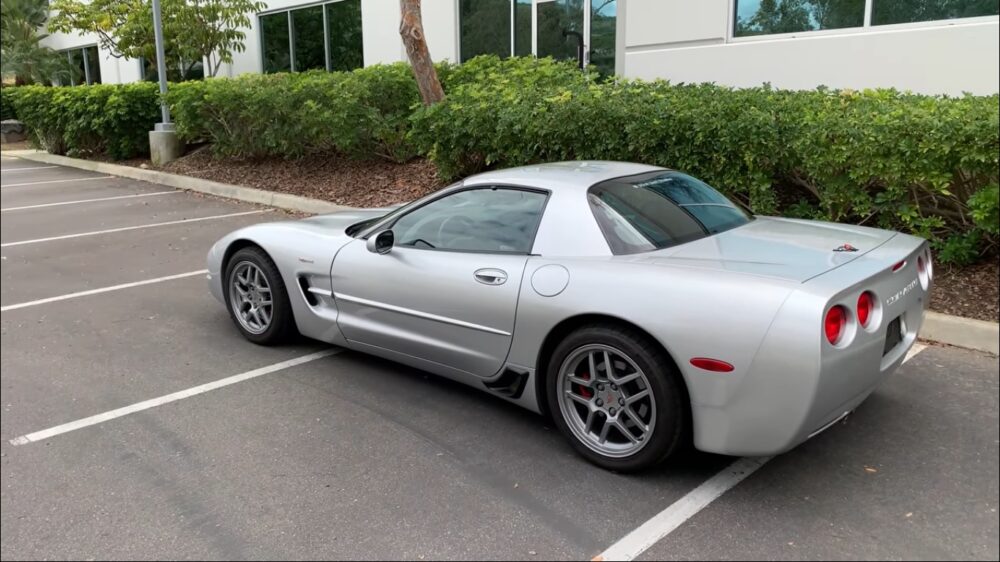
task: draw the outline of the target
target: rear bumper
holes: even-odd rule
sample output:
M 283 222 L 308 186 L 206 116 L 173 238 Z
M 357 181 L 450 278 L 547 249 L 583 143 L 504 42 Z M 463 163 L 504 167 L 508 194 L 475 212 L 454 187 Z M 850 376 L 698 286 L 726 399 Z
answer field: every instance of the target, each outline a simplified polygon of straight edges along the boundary
M 875 274 L 864 270 L 842 271 L 818 284 L 795 293 L 782 306 L 749 368 L 733 377 L 720 377 L 716 395 L 692 404 L 695 426 L 695 446 L 703 451 L 733 455 L 761 456 L 785 452 L 820 432 L 857 407 L 891 374 L 899 367 L 917 338 L 929 299 L 930 283 L 920 283 L 900 294 L 917 276 L 915 258 L 902 270 L 891 275 L 884 273 L 894 256 L 914 256 L 925 247 L 920 239 L 903 236 L 865 257 Z M 842 303 L 852 311 L 861 291 L 872 290 L 878 299 L 877 311 L 868 329 L 855 325 L 842 346 L 831 346 L 820 332 L 822 316 L 831 304 Z M 885 351 L 887 327 L 896 316 L 902 321 L 902 341 Z M 829 289 L 836 286 L 849 288 L 838 291 Z M 853 274 L 856 278 L 853 283 L 846 277 Z

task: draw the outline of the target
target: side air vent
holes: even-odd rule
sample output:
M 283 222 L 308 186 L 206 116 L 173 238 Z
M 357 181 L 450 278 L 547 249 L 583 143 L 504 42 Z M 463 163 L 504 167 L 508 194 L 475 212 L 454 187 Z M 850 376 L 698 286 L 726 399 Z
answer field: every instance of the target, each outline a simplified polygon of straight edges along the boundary
M 318 305 L 319 301 L 316 295 L 311 292 L 309 283 L 305 276 L 299 276 L 298 281 L 304 297 L 309 305 L 314 306 Z
M 526 385 L 528 378 L 528 372 L 518 372 L 508 368 L 495 380 L 484 384 L 488 389 L 498 394 L 514 399 L 520 398 Z

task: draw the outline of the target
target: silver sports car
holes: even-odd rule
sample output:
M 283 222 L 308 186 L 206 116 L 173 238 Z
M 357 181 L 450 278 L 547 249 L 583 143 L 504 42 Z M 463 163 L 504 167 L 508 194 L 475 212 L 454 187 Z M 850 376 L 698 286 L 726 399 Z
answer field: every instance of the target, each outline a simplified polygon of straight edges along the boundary
M 223 237 L 207 256 L 211 288 L 246 339 L 259 344 L 276 344 L 294 333 L 390 359 L 471 385 L 552 418 L 578 452 L 597 465 L 619 471 L 639 470 L 659 463 L 689 440 L 699 450 L 734 455 L 769 455 L 785 451 L 826 429 L 856 408 L 901 362 L 917 336 L 929 298 L 932 270 L 928 243 L 917 237 L 873 228 L 751 215 L 704 183 L 680 172 L 646 165 L 612 162 L 568 162 L 485 172 L 399 208 L 353 211 L 246 227 Z

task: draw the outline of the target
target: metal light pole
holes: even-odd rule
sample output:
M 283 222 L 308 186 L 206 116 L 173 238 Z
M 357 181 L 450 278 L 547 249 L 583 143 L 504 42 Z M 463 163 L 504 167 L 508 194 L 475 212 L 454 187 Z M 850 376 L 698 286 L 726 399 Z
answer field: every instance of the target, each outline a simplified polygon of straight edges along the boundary
M 149 132 L 150 156 L 153 166 L 161 166 L 175 160 L 184 153 L 184 143 L 178 138 L 171 120 L 165 97 L 167 92 L 167 76 L 163 33 L 160 0 L 152 0 L 153 19 L 159 88 L 161 96 L 161 108 L 162 122 L 154 124 L 154 130 Z
M 153 19 L 159 88 L 161 96 L 161 106 L 162 122 L 156 125 L 156 130 L 164 131 L 169 130 L 173 130 L 168 107 L 165 100 L 165 96 L 167 92 L 167 83 L 164 41 L 163 36 L 160 0 L 152 0 Z

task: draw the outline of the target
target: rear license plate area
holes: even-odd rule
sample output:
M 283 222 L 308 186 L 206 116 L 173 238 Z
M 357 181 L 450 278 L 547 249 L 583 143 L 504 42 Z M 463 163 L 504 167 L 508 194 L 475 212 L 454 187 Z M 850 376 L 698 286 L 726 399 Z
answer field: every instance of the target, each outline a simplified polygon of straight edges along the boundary
M 887 354 L 899 344 L 903 339 L 901 327 L 901 317 L 896 317 L 887 326 L 886 338 L 883 351 L 883 356 Z

